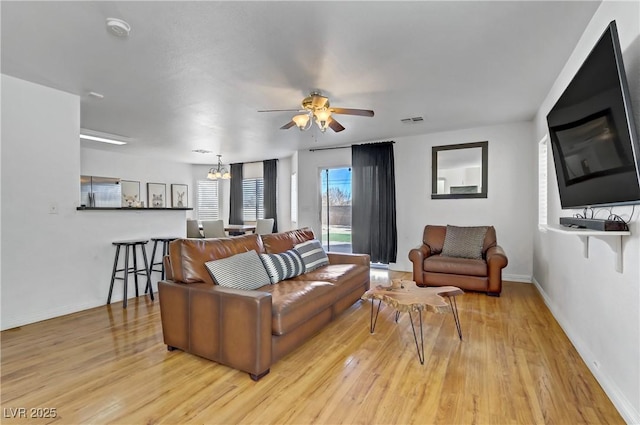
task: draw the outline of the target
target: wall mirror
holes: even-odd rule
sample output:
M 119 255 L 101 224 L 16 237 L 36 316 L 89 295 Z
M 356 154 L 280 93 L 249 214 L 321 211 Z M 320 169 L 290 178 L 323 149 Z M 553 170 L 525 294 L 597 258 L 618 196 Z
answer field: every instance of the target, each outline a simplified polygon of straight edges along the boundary
M 453 145 L 437 146 L 432 147 L 432 199 L 454 199 L 477 198 L 487 198 L 487 192 L 488 170 L 487 166 L 488 158 L 488 141 Z

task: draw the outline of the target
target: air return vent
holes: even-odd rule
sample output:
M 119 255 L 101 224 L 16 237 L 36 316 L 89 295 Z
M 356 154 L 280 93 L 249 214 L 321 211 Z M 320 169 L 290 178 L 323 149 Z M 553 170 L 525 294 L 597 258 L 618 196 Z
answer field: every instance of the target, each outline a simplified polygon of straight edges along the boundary
M 401 119 L 401 122 L 405 124 L 413 124 L 425 121 L 423 117 L 413 117 L 411 118 L 407 118 Z

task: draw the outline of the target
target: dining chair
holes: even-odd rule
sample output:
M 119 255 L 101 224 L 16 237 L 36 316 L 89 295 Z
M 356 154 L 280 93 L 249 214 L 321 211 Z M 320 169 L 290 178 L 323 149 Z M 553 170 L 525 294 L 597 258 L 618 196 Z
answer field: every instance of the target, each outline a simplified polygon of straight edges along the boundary
M 256 229 L 255 233 L 260 234 L 268 234 L 273 232 L 274 220 L 273 218 L 268 218 L 264 219 L 258 219 L 256 225 Z
M 204 236 L 206 238 L 222 238 L 227 236 L 224 229 L 224 223 L 221 219 L 219 220 L 212 220 L 202 221 Z
M 187 238 L 202 238 L 202 235 L 199 228 L 198 221 L 196 220 L 191 219 L 187 219 L 186 224 L 186 228 Z

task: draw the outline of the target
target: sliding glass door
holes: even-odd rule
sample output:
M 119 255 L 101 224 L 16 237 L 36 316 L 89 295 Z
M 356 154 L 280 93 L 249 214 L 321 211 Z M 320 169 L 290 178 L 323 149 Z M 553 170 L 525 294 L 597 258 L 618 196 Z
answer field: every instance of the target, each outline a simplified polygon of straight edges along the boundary
M 351 236 L 351 168 L 332 168 L 321 170 L 320 176 L 321 196 L 322 201 L 321 214 L 322 232 L 321 239 L 325 250 L 332 252 L 341 252 L 352 253 Z

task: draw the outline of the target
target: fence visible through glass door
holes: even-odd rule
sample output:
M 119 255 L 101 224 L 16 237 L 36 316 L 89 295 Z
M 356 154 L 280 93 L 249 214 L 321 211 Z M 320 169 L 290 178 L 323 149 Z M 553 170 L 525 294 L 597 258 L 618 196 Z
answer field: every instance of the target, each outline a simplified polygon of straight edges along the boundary
M 321 170 L 320 177 L 322 205 L 321 212 L 322 233 L 321 238 L 323 246 L 326 251 L 335 252 L 352 253 L 351 234 L 351 210 L 352 206 L 351 187 L 351 168 L 332 168 Z

